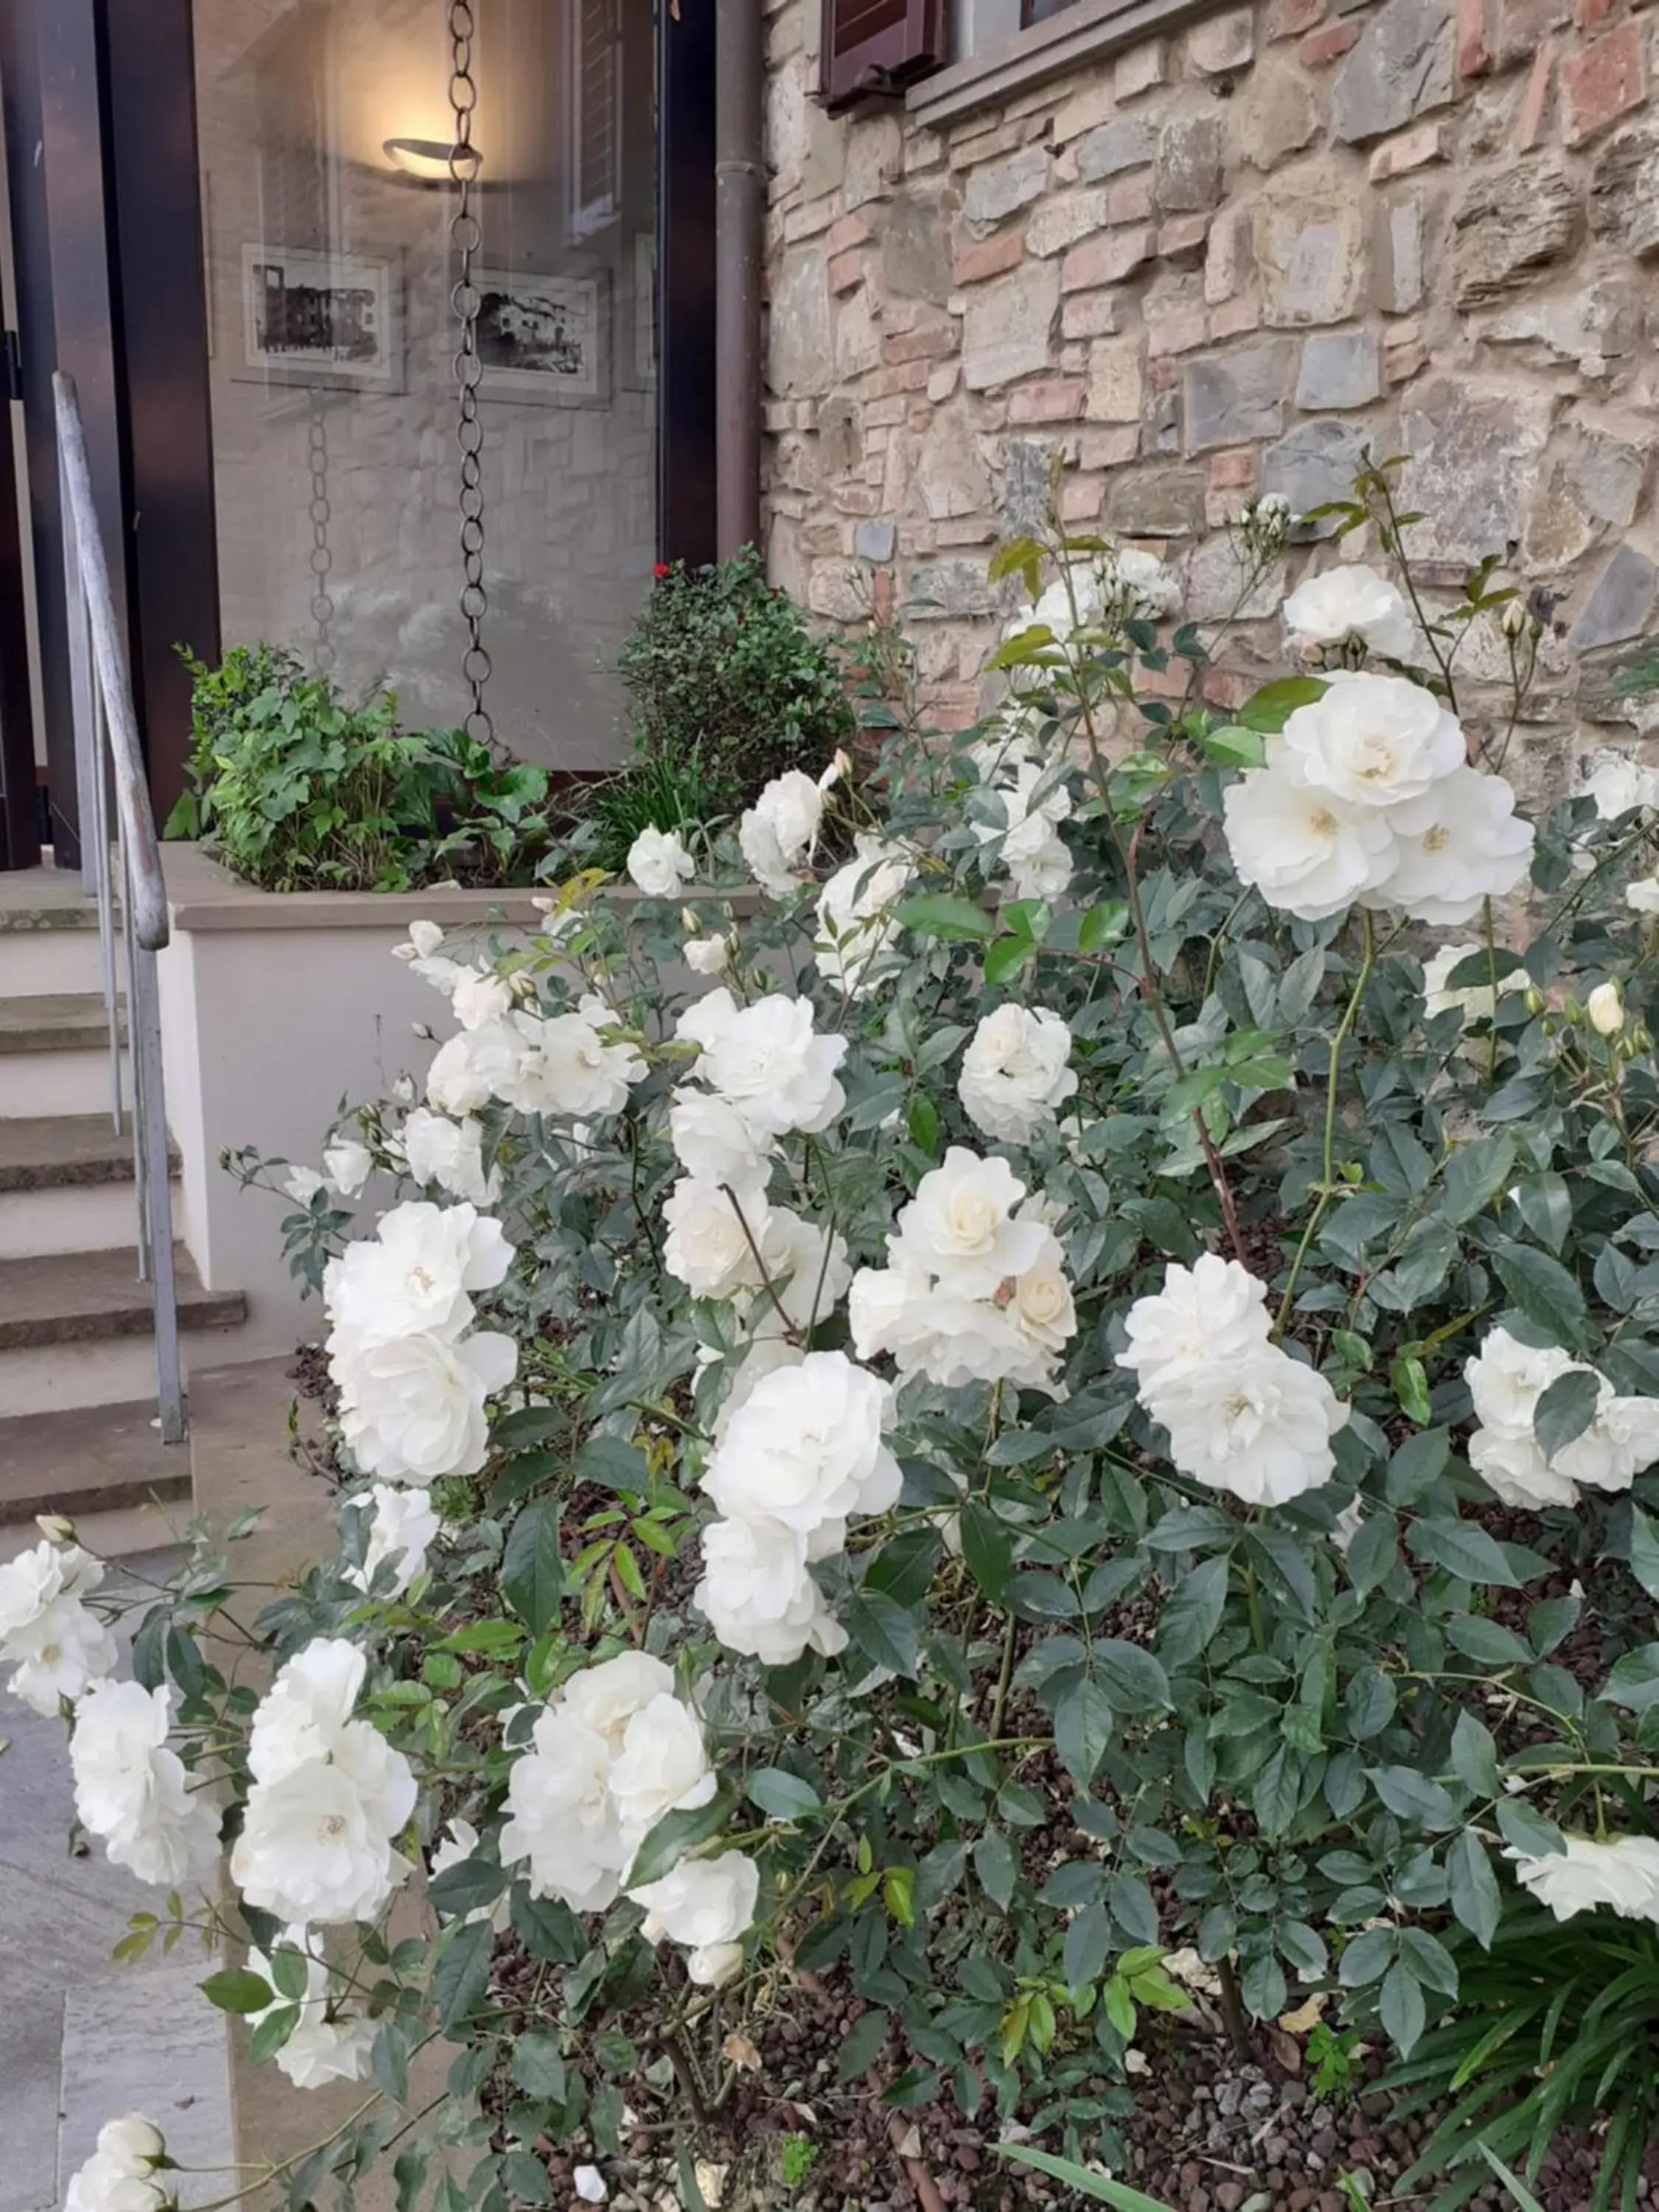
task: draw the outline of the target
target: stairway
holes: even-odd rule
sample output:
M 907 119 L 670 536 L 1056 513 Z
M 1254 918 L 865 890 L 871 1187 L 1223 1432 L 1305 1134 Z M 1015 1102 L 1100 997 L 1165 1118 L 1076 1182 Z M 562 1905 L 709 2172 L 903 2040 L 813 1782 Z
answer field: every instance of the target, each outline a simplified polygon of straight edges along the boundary
M 162 1447 L 155 1431 L 155 1369 L 150 1293 L 138 1276 L 136 1188 L 130 1119 L 118 1136 L 111 1121 L 112 1080 L 95 908 L 71 874 L 45 869 L 0 875 L 0 1528 L 49 1510 L 81 1516 L 191 1498 L 188 1451 Z M 176 1255 L 179 1322 L 186 1367 L 223 1358 L 225 1335 L 246 1319 L 241 1293 L 207 1291 L 181 1247 Z

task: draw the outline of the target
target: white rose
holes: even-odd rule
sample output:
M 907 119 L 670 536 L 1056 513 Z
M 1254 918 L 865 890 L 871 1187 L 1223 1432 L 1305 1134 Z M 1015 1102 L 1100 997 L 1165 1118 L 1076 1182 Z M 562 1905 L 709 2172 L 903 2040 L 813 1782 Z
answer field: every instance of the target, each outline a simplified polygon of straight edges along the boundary
M 1206 1253 L 1189 1268 L 1175 1262 L 1167 1267 L 1160 1291 L 1136 1300 L 1124 1322 L 1129 1346 L 1115 1363 L 1136 1373 L 1142 1396 L 1202 1364 L 1243 1359 L 1268 1343 L 1272 1325 L 1267 1309 L 1267 1286 L 1237 1261 Z
M 855 839 L 856 856 L 830 876 L 818 897 L 813 951 L 821 979 L 849 997 L 864 996 L 892 973 L 895 964 L 892 956 L 902 931 L 890 909 L 902 898 L 914 871 L 909 854 L 879 837 L 861 834 Z
M 805 1540 L 777 1521 L 720 1521 L 709 1524 L 702 1532 L 703 1574 L 693 1594 L 693 1606 L 708 1619 L 719 1643 L 739 1655 L 757 1657 L 768 1666 L 792 1665 L 810 1648 L 831 1656 L 846 1647 L 847 1635 L 826 1607 L 807 1567 Z
M 1659 874 L 1634 881 L 1628 885 L 1625 893 L 1625 902 L 1634 911 L 1649 915 L 1659 915 Z
M 731 946 L 726 937 L 690 937 L 684 945 L 684 956 L 689 967 L 696 974 L 708 975 L 720 974 L 730 965 Z
M 1424 963 L 1425 1018 L 1431 1019 L 1455 1007 L 1467 1024 L 1493 1018 L 1500 994 L 1526 988 L 1528 979 L 1524 969 L 1516 969 L 1498 978 L 1495 991 L 1489 983 L 1451 988 L 1449 978 L 1465 960 L 1482 955 L 1486 948 L 1472 942 L 1444 945 Z
M 1044 1352 L 1058 1354 L 1076 1331 L 1076 1313 L 1072 1287 L 1064 1272 L 1062 1249 L 1052 1232 L 1046 1231 L 1043 1248 L 1034 1265 L 1015 1279 L 1006 1312 L 1021 1333 Z
M 584 1000 L 576 1012 L 546 1018 L 526 1013 L 514 1014 L 510 1020 L 524 1045 L 523 1054 L 512 1078 L 496 1094 L 522 1114 L 588 1118 L 620 1112 L 626 1105 L 631 1085 L 647 1075 L 647 1064 L 633 1042 L 606 1042 L 604 1032 L 617 1028 L 616 1016 L 599 999 Z
M 1560 1922 L 1604 1906 L 1626 1918 L 1659 1921 L 1659 1842 L 1647 1837 L 1623 1836 L 1602 1843 L 1584 1836 L 1567 1835 L 1565 1853 L 1531 1856 L 1510 1847 L 1504 1854 L 1516 1863 L 1516 1877 Z
M 1369 650 L 1391 660 L 1411 661 L 1419 655 L 1417 635 L 1409 605 L 1394 583 L 1363 564 L 1343 565 L 1305 579 L 1285 601 L 1282 616 L 1292 641 L 1304 648 L 1341 646 L 1351 638 L 1359 638 Z
M 365 1592 L 370 1591 L 381 1565 L 395 1558 L 398 1562 L 386 1595 L 394 1598 L 403 1595 L 426 1568 L 428 1548 L 439 1534 L 441 1520 L 425 1492 L 379 1482 L 372 1486 L 364 1501 L 371 1511 L 362 1566 L 348 1570 L 346 1577 Z
M 64 2212 L 160 2212 L 169 2201 L 159 2183 L 147 2175 L 135 2174 L 116 2160 L 98 2151 L 70 2178 L 64 2197 Z
M 897 1502 L 902 1482 L 898 1465 L 885 1445 L 884 1430 L 891 1411 L 891 1388 L 837 1351 L 811 1355 L 760 1380 L 731 1420 L 700 1481 L 721 1513 L 730 1520 L 775 1520 L 803 1538 L 808 1559 L 830 1556 L 844 1544 L 846 1522 L 853 1516 L 884 1513 Z
M 374 1158 L 368 1146 L 360 1139 L 348 1135 L 333 1139 L 323 1152 L 323 1168 L 328 1184 L 343 1197 L 355 1198 L 374 1170 Z
M 325 1305 L 335 1329 L 330 1339 L 354 1347 L 428 1331 L 452 1339 L 470 1325 L 475 1314 L 470 1293 L 495 1288 L 506 1279 L 514 1255 L 498 1221 L 467 1204 L 447 1207 L 416 1200 L 401 1205 L 381 1218 L 374 1238 L 353 1243 L 329 1266 L 325 1277 Z
M 1538 1511 L 1550 1506 L 1573 1506 L 1579 1501 L 1577 1485 L 1553 1468 L 1531 1436 L 1498 1430 L 1477 1429 L 1467 1446 L 1469 1463 L 1500 1501 L 1518 1510 Z
M 824 798 L 815 781 L 801 771 L 792 769 L 769 782 L 739 820 L 738 840 L 741 850 L 758 883 L 775 899 L 787 898 L 804 879 L 803 863 L 809 859 L 821 825 Z
M 74 1597 L 63 1595 L 4 1636 L 0 1650 L 15 1666 L 8 1686 L 14 1696 L 43 1717 L 56 1717 L 64 1701 L 73 1703 L 114 1674 L 119 1662 L 118 1648 L 111 1628 Z
M 1591 989 L 1586 1002 L 1586 1009 L 1590 1025 L 1599 1036 L 1607 1039 L 1618 1036 L 1625 1026 L 1625 1008 L 1621 988 L 1616 981 L 1605 981 Z
M 1121 619 L 1156 620 L 1172 611 L 1180 600 L 1180 580 L 1152 554 L 1130 545 L 1115 549 L 1103 565 L 1102 592 Z
M 1043 1246 L 1044 1229 L 1040 1221 L 1014 1219 L 1014 1209 L 1027 1189 L 1004 1160 L 982 1158 L 965 1147 L 951 1146 L 942 1166 L 922 1177 L 915 1199 L 899 1212 L 892 1254 L 927 1270 L 947 1294 L 970 1298 L 988 1297 L 1036 1263 Z
M 760 1380 L 783 1366 L 798 1364 L 805 1355 L 804 1348 L 793 1344 L 782 1333 L 757 1334 L 732 1373 L 713 1426 L 713 1439 L 717 1445 L 722 1441 L 732 1418 L 747 1400 Z
M 428 1104 L 441 1113 L 459 1116 L 472 1113 L 498 1097 L 503 1098 L 514 1085 L 526 1048 L 525 1039 L 505 1020 L 459 1034 L 441 1046 L 431 1063 L 425 1083 Z
M 761 1252 L 773 1290 L 753 1316 L 757 1332 L 764 1335 L 783 1326 L 771 1297 L 790 1324 L 801 1330 L 828 1317 L 846 1293 L 852 1277 L 845 1239 L 825 1227 L 805 1219 L 786 1208 L 772 1208 Z
M 452 994 L 452 1008 L 464 1031 L 475 1032 L 502 1022 L 513 1009 L 513 988 L 507 979 L 485 969 L 468 968 L 459 970 Z
M 382 1747 L 394 1786 L 366 1793 L 355 1772 L 331 1759 L 308 1761 L 270 1782 L 256 1782 L 247 1796 L 243 1830 L 232 1850 L 230 1875 L 246 1902 L 285 1921 L 324 1925 L 374 1920 L 409 1870 L 408 1863 L 392 1847 L 391 1836 L 413 1810 L 415 1783 L 401 1755 Z M 400 1807 L 403 1819 L 389 1826 L 386 1814 Z
M 963 1054 L 957 1089 L 964 1111 L 978 1128 L 998 1143 L 1028 1145 L 1039 1130 L 1054 1123 L 1058 1108 L 1077 1091 L 1079 1079 L 1067 1065 L 1072 1046 L 1071 1031 L 1061 1017 L 1046 1008 L 1027 1008 L 1010 1001 L 981 1020 Z
M 760 1892 L 757 1864 L 744 1853 L 729 1851 L 710 1857 L 684 1859 L 663 1878 L 629 1891 L 630 1900 L 645 1907 L 646 1916 L 641 1932 L 647 1941 L 657 1944 L 665 1937 L 694 1949 L 736 1942 L 753 1925 Z
M 410 1176 L 420 1184 L 437 1186 L 453 1197 L 481 1206 L 496 1204 L 501 1194 L 500 1170 L 483 1170 L 483 1126 L 470 1114 L 458 1121 L 422 1107 L 408 1114 L 396 1141 Z
M 1332 675 L 1322 697 L 1292 711 L 1285 724 L 1280 742 L 1284 757 L 1295 763 L 1303 781 L 1352 805 L 1381 807 L 1421 796 L 1467 763 L 1467 741 L 1455 716 L 1428 690 L 1400 677 L 1346 672 Z
M 479 1473 L 489 1454 L 486 1400 L 514 1382 L 519 1352 L 514 1338 L 501 1333 L 476 1331 L 456 1342 L 428 1332 L 404 1335 L 387 1342 L 336 1346 L 329 1370 L 341 1393 L 341 1434 L 362 1472 L 388 1481 L 428 1485 L 444 1475 Z
M 1516 815 L 1516 794 L 1504 777 L 1462 766 L 1421 797 L 1389 810 L 1388 820 L 1397 846 L 1390 870 L 1360 894 L 1366 905 L 1401 908 L 1409 918 L 1439 927 L 1468 922 L 1480 909 L 1486 897 L 1502 897 L 1519 888 L 1529 872 L 1534 842 L 1534 825 Z
M 669 1140 L 687 1176 L 708 1184 L 763 1188 L 769 1169 L 769 1143 L 757 1137 L 748 1121 L 727 1098 L 682 1085 L 673 1092 L 669 1117 Z
M 611 1755 L 605 1740 L 565 1711 L 551 1710 L 538 1717 L 530 1748 L 509 1769 L 507 1796 L 508 1815 L 499 1840 L 502 1863 L 528 1862 L 527 1880 L 533 1896 L 559 1899 L 577 1912 L 602 1911 L 616 1900 L 628 1856 L 615 1804 L 607 1784 Z
M 79 1599 L 100 1587 L 106 1573 L 102 1561 L 76 1544 L 46 1540 L 0 1567 L 0 1652 L 9 1637 L 29 1626 L 60 1601 Z
M 848 1049 L 846 1037 L 816 1034 L 811 1000 L 772 994 L 739 1009 L 732 1005 L 728 992 L 720 988 L 680 1018 L 679 1034 L 705 1045 L 695 1073 L 735 1106 L 759 1137 L 770 1138 L 797 1131 L 813 1134 L 825 1129 L 845 1104 L 844 1092 L 836 1073 Z
M 70 1748 L 77 1817 L 88 1832 L 104 1839 L 112 1863 L 127 1868 L 140 1880 L 168 1889 L 181 1887 L 194 1873 L 204 1873 L 218 1857 L 220 1815 L 209 1793 L 191 1790 L 185 1765 L 167 1745 L 172 1691 L 164 1686 L 149 1692 L 134 1680 L 104 1685 L 89 1692 L 77 1707 Z
M 723 1987 L 738 1976 L 744 1962 L 744 1948 L 739 1942 L 701 1946 L 690 1954 L 685 1963 L 689 1980 L 696 1986 L 715 1988 Z
M 1465 1363 L 1464 1374 L 1478 1419 L 1486 1428 L 1531 1437 L 1538 1399 L 1552 1383 L 1573 1370 L 1577 1363 L 1560 1346 L 1528 1346 L 1503 1328 L 1493 1328 L 1483 1340 L 1479 1351 Z
M 673 1672 L 661 1661 L 643 1652 L 623 1651 L 610 1660 L 584 1668 L 564 1686 L 555 1702 L 555 1709 L 565 1713 L 603 1741 L 610 1760 L 620 1757 L 632 1720 L 659 1698 L 673 1695 Z
M 96 2138 L 96 2151 L 137 2176 L 152 2171 L 167 2156 L 165 2142 L 161 2131 L 142 2113 L 131 2112 L 106 2121 Z
M 697 1297 L 724 1298 L 763 1283 L 760 1253 L 769 1228 L 770 1211 L 763 1190 L 757 1186 L 731 1189 L 693 1176 L 677 1181 L 663 1206 L 663 1216 L 668 1233 L 664 1243 L 663 1265 Z
M 627 874 L 640 890 L 650 897 L 666 898 L 678 896 L 682 884 L 692 879 L 696 866 L 678 833 L 647 827 L 632 842 L 626 860 Z
M 1015 747 L 980 749 L 981 772 L 988 767 L 992 785 L 1002 799 L 1004 825 L 977 819 L 969 824 L 981 844 L 998 847 L 1002 865 L 1008 870 L 1016 897 L 1054 898 L 1064 892 L 1073 869 L 1071 854 L 1058 834 L 1058 824 L 1070 816 L 1073 803 L 1064 777 L 1053 777 L 1042 763 Z M 1048 787 L 1039 798 L 1039 786 Z
M 1606 750 L 1596 758 L 1582 787 L 1583 794 L 1592 798 L 1598 817 L 1613 822 L 1639 808 L 1650 809 L 1659 805 L 1659 773 L 1626 755 Z
M 709 1763 L 702 1730 L 695 1715 L 672 1694 L 657 1696 L 627 1723 L 621 1753 L 610 1770 L 609 1784 L 631 1857 L 657 1820 L 672 1810 L 696 1808 L 713 1800 L 718 1784 Z
M 284 1194 L 301 1207 L 309 1209 L 314 1198 L 328 1188 L 326 1177 L 316 1170 L 302 1165 L 293 1165 L 283 1179 L 282 1188 Z
M 1013 1303 L 951 1294 L 935 1285 L 927 1271 L 900 1255 L 889 1270 L 863 1270 L 854 1278 L 849 1296 L 849 1323 L 855 1349 L 864 1359 L 890 1352 L 903 1377 L 920 1373 L 945 1389 L 975 1382 L 1012 1382 L 1036 1389 L 1051 1388 L 1054 1354 L 1022 1327 Z M 1041 1240 L 1034 1268 L 1042 1261 Z M 1039 1241 L 1048 1234 L 1038 1226 Z
M 1279 1505 L 1328 1481 L 1335 1470 L 1331 1439 L 1349 1419 L 1349 1407 L 1336 1398 L 1326 1379 L 1275 1346 L 1267 1343 L 1238 1358 L 1200 1364 L 1162 1381 L 1154 1392 L 1139 1384 L 1140 1401 L 1169 1435 L 1170 1458 L 1178 1470 L 1211 1488 L 1226 1492 L 1252 1505 Z
M 254 1713 L 248 1746 L 249 1767 L 257 1781 L 272 1782 L 303 1765 L 332 1757 L 346 1735 L 367 1674 L 367 1658 L 362 1649 L 344 1638 L 316 1638 L 282 1666 Z
M 1268 766 L 1246 774 L 1223 793 L 1224 835 L 1233 866 L 1242 882 L 1256 888 L 1268 906 L 1305 920 L 1323 920 L 1345 910 L 1362 894 L 1385 883 L 1397 855 L 1395 836 L 1383 809 L 1348 804 L 1308 783 L 1293 757 L 1279 746 L 1270 750 Z
M 378 2024 L 349 2007 L 331 1992 L 328 1964 L 313 1952 L 307 1928 L 299 1924 L 285 1929 L 283 1942 L 300 1952 L 306 1963 L 306 1990 L 297 2002 L 277 1994 L 271 2005 L 246 2018 L 251 2031 L 275 2011 L 298 2002 L 299 2017 L 276 2057 L 276 2067 L 297 2087 L 310 2090 L 337 2081 L 356 2081 L 368 2077 Z M 276 1990 L 275 1967 L 269 1954 L 251 1950 L 247 1967 Z

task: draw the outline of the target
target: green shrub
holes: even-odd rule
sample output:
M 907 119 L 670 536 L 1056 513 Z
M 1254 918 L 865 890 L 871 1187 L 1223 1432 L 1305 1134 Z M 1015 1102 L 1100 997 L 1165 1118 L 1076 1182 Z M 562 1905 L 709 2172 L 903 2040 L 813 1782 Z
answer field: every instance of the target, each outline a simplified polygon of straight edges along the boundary
M 773 776 L 794 765 L 818 768 L 854 732 L 855 714 L 848 696 L 843 657 L 835 643 L 813 638 L 800 609 L 787 594 L 768 585 L 758 550 L 747 547 L 719 566 L 694 568 L 680 563 L 662 570 L 617 664 L 630 699 L 638 750 L 647 758 L 683 763 L 696 759 L 720 812 L 733 812 Z
M 462 730 L 408 733 L 397 728 L 397 695 L 382 688 L 352 703 L 328 678 L 308 675 L 295 655 L 265 643 L 233 647 L 217 669 L 185 654 L 192 679 L 192 744 L 186 789 L 166 825 L 167 836 L 202 838 L 233 872 L 264 890 L 406 890 L 451 878 L 486 884 L 533 880 L 536 863 L 550 847 L 547 771 L 525 763 L 503 763 Z

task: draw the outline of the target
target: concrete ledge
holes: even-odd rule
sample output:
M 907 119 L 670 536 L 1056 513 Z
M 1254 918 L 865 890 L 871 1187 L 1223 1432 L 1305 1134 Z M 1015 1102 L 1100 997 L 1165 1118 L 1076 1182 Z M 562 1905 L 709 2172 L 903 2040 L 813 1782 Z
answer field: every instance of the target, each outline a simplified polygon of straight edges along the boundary
M 934 128 L 1064 75 L 1085 63 L 1115 53 L 1142 40 L 1221 10 L 1224 0 L 1076 0 L 1076 4 L 992 47 L 921 80 L 907 94 L 906 106 L 919 125 Z

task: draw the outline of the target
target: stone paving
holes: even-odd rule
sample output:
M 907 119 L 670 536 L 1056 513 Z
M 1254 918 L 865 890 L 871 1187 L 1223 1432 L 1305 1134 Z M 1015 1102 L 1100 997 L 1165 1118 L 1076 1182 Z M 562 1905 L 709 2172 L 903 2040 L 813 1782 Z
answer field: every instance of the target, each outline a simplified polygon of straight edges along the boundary
M 123 1967 L 111 1955 L 135 1911 L 158 1909 L 158 1894 L 110 1865 L 97 1845 L 77 1856 L 68 1848 L 73 1804 L 65 1734 L 60 1722 L 43 1719 L 0 1692 L 0 2212 L 58 2212 L 69 2177 L 91 2152 L 102 2121 L 120 2112 L 140 2109 L 160 2125 L 179 2165 L 221 2171 L 181 2177 L 180 2200 L 198 2205 L 224 2194 L 232 2154 L 228 2049 L 224 2024 L 201 1997 L 198 1985 L 213 1966 L 190 1937 L 163 1958 L 159 1943 L 144 1960 Z M 145 1575 L 166 1569 L 166 1558 L 151 1555 L 131 1563 Z

